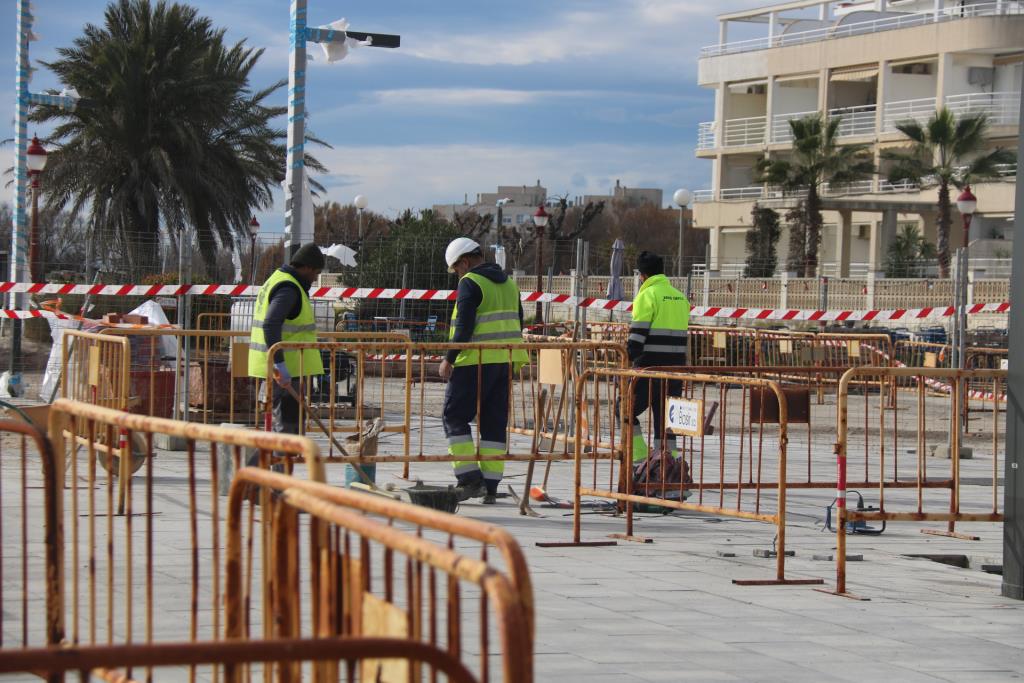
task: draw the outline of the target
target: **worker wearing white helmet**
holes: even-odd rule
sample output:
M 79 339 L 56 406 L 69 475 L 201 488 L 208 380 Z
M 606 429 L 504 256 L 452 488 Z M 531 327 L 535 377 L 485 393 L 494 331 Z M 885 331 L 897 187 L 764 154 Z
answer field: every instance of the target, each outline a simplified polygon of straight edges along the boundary
M 511 348 L 522 343 L 522 309 L 518 286 L 495 264 L 485 262 L 480 245 L 471 239 L 461 236 L 448 245 L 445 256 L 449 271 L 459 275 L 457 299 L 450 326 L 450 341 L 458 343 L 508 344 L 509 348 L 450 350 L 439 368 L 440 377 L 448 382 L 443 409 L 443 420 L 449 454 L 466 457 L 453 463 L 459 500 L 482 497 L 485 504 L 495 503 L 498 486 L 503 475 L 504 461 L 476 459 L 480 457 L 507 454 L 507 427 L 509 404 L 509 388 L 513 369 L 527 362 L 526 350 Z M 478 420 L 479 450 L 473 438 L 470 425 L 475 416 Z

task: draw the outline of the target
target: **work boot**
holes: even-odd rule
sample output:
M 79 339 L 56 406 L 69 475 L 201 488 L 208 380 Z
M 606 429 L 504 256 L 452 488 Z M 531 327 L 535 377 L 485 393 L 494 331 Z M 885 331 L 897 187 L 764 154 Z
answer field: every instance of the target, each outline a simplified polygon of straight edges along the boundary
M 483 498 L 482 503 L 487 505 L 491 505 L 496 504 L 497 500 L 496 494 L 491 493 L 487 493 Z
M 458 484 L 455 489 L 458 502 L 463 502 L 472 498 L 479 498 L 487 495 L 487 490 L 482 475 L 479 471 L 476 471 L 457 476 Z

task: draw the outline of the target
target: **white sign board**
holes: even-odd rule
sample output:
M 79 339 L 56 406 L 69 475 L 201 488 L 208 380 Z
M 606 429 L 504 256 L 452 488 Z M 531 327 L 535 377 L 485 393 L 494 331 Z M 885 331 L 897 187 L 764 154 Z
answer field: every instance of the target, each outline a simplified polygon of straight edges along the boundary
M 704 402 L 700 400 L 694 400 L 675 397 L 669 397 L 666 401 L 665 417 L 667 430 L 677 435 L 697 437 L 702 436 L 704 419 Z
M 1003 358 L 1005 359 L 1000 359 L 1000 369 L 1003 370 L 1008 370 L 1008 359 Z

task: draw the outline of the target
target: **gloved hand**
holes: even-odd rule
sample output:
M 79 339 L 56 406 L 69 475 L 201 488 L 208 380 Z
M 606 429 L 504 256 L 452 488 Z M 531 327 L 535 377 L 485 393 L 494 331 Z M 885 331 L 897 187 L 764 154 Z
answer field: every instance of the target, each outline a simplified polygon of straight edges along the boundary
M 284 387 L 291 385 L 291 376 L 287 368 L 286 363 L 282 361 L 274 364 L 276 371 L 276 380 L 279 386 Z

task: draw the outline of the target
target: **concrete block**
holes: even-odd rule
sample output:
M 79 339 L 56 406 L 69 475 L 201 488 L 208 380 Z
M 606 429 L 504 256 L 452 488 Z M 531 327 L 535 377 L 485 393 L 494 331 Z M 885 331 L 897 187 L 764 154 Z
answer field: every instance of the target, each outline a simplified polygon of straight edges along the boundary
M 951 459 L 950 450 L 948 444 L 936 444 L 929 447 L 929 456 L 942 459 Z M 970 447 L 961 445 L 960 450 L 960 459 L 973 459 L 973 449 Z
M 777 551 L 766 549 L 753 549 L 753 557 L 764 558 L 773 558 L 777 557 Z M 791 557 L 795 556 L 795 551 L 790 550 L 785 552 L 785 557 Z
M 812 560 L 819 561 L 833 561 L 835 554 L 827 553 L 812 554 Z M 846 554 L 846 562 L 863 561 L 863 554 Z
M 153 445 L 155 449 L 167 451 L 184 451 L 187 447 L 186 439 L 179 437 L 172 436 L 164 434 L 153 434 Z

